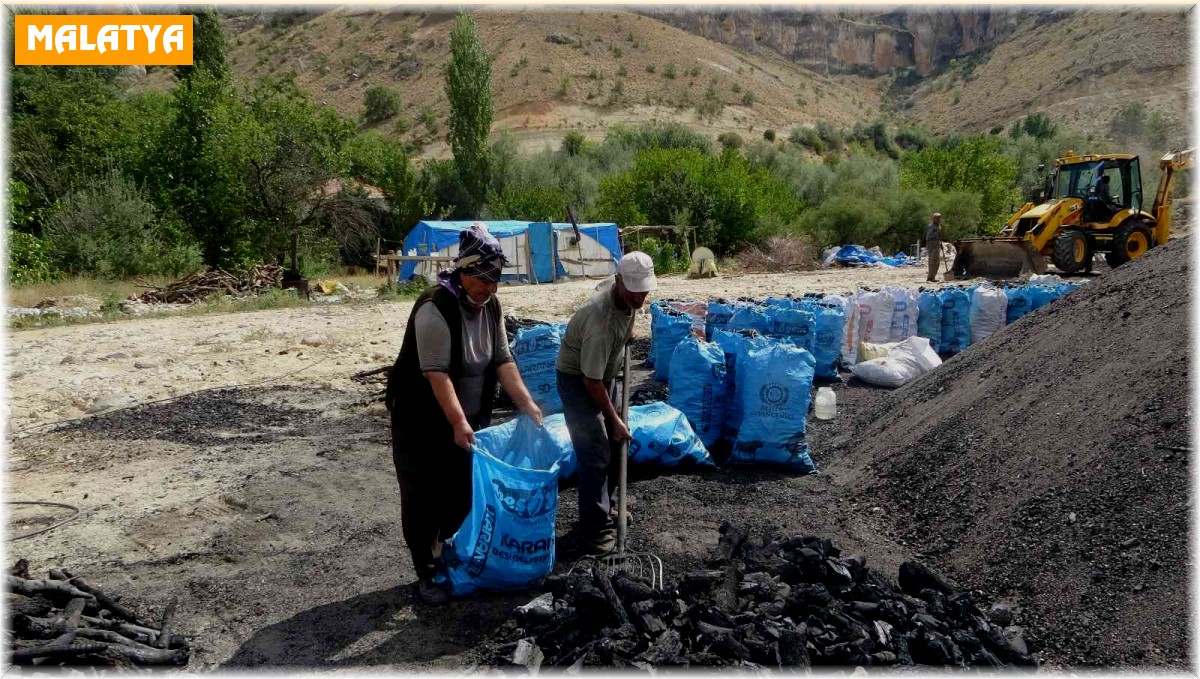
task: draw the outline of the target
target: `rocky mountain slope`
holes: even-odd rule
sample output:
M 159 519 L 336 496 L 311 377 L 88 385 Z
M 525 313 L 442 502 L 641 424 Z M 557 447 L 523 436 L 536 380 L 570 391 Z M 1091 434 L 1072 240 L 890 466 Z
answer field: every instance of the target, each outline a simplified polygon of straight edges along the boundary
M 1141 101 L 1174 122 L 1173 140 L 1185 142 L 1190 50 L 1186 17 L 1178 10 L 1104 10 L 1080 12 L 981 8 L 976 10 L 926 11 L 893 8 L 796 12 L 749 8 L 636 12 L 591 9 L 517 12 L 509 7 L 476 11 L 481 38 L 494 57 L 495 134 L 508 130 L 525 149 L 557 144 L 568 129 L 598 139 L 610 124 L 677 121 L 714 136 L 729 130 L 756 139 L 768 128 L 786 135 L 792 126 L 825 120 L 844 127 L 890 114 L 894 122 L 912 120 L 934 131 L 984 132 L 1038 110 L 1082 132 L 1104 136 L 1113 112 L 1128 101 Z M 231 64 L 239 78 L 291 75 L 320 101 L 353 118 L 363 114 L 365 90 L 381 84 L 400 92 L 402 113 L 378 129 L 412 142 L 424 157 L 449 157 L 444 139 L 448 110 L 442 82 L 454 14 L 417 12 L 401 7 L 339 7 L 287 13 L 241 13 L 227 18 Z M 716 115 L 701 116 L 696 107 L 710 89 L 723 106 Z M 164 88 L 170 85 L 169 69 L 152 72 L 141 86 Z

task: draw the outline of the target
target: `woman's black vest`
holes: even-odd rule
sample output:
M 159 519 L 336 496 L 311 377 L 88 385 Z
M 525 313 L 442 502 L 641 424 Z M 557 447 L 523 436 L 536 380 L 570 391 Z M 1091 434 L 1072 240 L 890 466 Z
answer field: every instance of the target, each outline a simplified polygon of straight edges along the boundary
M 448 374 L 453 384 L 457 384 L 462 374 L 463 354 L 463 326 L 460 302 L 452 292 L 441 286 L 434 286 L 421 294 L 416 301 L 409 317 L 401 349 L 388 377 L 385 403 L 391 413 L 393 427 L 408 436 L 453 439 L 453 429 L 438 402 L 429 381 L 421 371 L 417 348 L 415 318 L 419 309 L 426 303 L 433 303 L 448 324 L 450 338 L 450 362 Z M 480 412 L 473 423 L 479 428 L 489 426 L 496 388 L 496 362 L 493 356 L 493 362 L 486 368 L 483 381 Z M 493 337 L 501 331 L 499 301 L 494 295 L 486 305 L 489 320 L 493 323 Z

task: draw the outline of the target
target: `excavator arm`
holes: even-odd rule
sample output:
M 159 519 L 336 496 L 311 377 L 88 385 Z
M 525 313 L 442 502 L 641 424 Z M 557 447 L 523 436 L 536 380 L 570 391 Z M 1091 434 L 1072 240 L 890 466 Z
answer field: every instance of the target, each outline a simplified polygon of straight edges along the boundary
M 1162 157 L 1159 164 L 1161 172 L 1153 206 L 1152 213 L 1156 221 L 1154 229 L 1154 237 L 1155 243 L 1161 245 L 1169 239 L 1171 231 L 1171 213 L 1172 195 L 1177 172 L 1192 169 L 1194 162 L 1194 149 L 1188 149 L 1180 152 L 1167 154 Z

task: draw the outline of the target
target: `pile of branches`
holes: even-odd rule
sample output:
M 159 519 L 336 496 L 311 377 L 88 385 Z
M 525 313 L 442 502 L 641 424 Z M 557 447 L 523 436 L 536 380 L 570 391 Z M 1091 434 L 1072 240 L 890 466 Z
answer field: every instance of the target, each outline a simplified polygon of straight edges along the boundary
M 820 261 L 818 248 L 805 238 L 789 236 L 772 236 L 765 244 L 752 246 L 737 254 L 736 261 L 743 271 L 756 272 L 810 271 L 819 268 Z
M 145 620 L 129 607 L 121 603 L 118 596 L 106 593 L 65 569 L 50 569 L 48 579 L 30 578 L 28 561 L 22 559 L 8 572 L 6 592 L 8 619 L 6 644 L 11 651 L 11 662 L 16 665 L 53 665 L 58 664 L 124 666 L 186 666 L 190 658 L 191 646 L 189 639 L 173 631 L 175 603 L 171 602 L 157 623 Z
M 1011 626 L 1012 611 L 999 605 L 986 615 L 975 606 L 970 593 L 957 591 L 941 576 L 919 563 L 907 562 L 900 567 L 898 587 L 867 565 L 865 556 L 844 557 L 830 541 L 811 535 L 769 538 L 752 545 L 745 533 L 726 524 L 707 569 L 693 572 L 657 591 L 621 572 L 606 577 L 599 569 L 581 568 L 548 579 L 548 592 L 516 611 L 515 619 L 500 631 L 509 641 L 496 647 L 489 659 L 493 665 L 520 664 L 535 670 L 538 665 L 574 666 L 595 665 L 649 669 L 658 666 L 717 666 L 766 667 L 935 665 L 1004 667 L 1036 664 L 1020 628 Z
M 234 296 L 259 294 L 269 289 L 280 287 L 283 279 L 284 271 L 282 266 L 271 264 L 262 264 L 234 274 L 218 268 L 192 274 L 165 287 L 148 290 L 135 298 L 142 303 L 181 303 L 188 304 L 201 301 L 215 294 L 224 294 Z

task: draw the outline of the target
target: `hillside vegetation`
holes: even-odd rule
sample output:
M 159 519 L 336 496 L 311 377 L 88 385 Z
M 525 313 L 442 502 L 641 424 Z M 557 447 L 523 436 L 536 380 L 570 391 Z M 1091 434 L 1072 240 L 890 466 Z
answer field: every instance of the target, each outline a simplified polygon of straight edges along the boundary
M 1062 105 L 1039 112 L 1033 100 L 982 95 L 1006 59 L 1008 76 L 1063 83 L 1075 72 L 1033 71 L 1034 60 L 1069 58 L 1044 46 L 1045 37 L 1102 24 L 1109 42 L 1123 25 L 1150 26 L 1128 35 L 1169 45 L 1177 14 L 1077 14 L 1015 32 L 1009 41 L 934 68 L 930 77 L 902 87 L 900 74 L 820 75 L 761 51 L 753 56 L 641 15 L 626 12 L 394 14 L 341 9 L 302 14 L 200 14 L 194 67 L 152 69 L 141 78 L 107 68 L 21 68 L 12 78 L 11 281 L 20 284 L 76 275 L 110 278 L 184 273 L 203 266 L 239 266 L 264 260 L 286 263 L 294 248 L 309 276 L 348 264 L 369 265 L 377 239 L 396 244 L 417 220 L 427 218 L 564 219 L 569 205 L 581 220 L 697 225 L 701 242 L 726 255 L 781 235 L 815 248 L 852 242 L 899 250 L 917 241 L 929 213 L 941 211 L 950 238 L 991 232 L 1040 185 L 1039 167 L 1067 151 L 1134 150 L 1149 158 L 1182 144 L 1186 110 L 1139 96 L 1106 97 L 1091 116 L 1064 117 Z M 1082 32 L 1076 44 L 1094 52 L 1073 56 L 1117 77 L 1132 65 L 1106 61 Z M 677 243 L 644 243 L 665 271 L 687 261 Z M 448 73 L 480 85 L 480 98 L 447 96 Z M 954 89 L 978 91 L 981 103 L 943 100 Z M 459 55 L 476 55 L 449 70 L 453 27 Z M 1174 79 L 1175 64 L 1166 55 L 1153 72 Z M 1157 171 L 1145 164 L 1145 191 L 1152 192 Z

